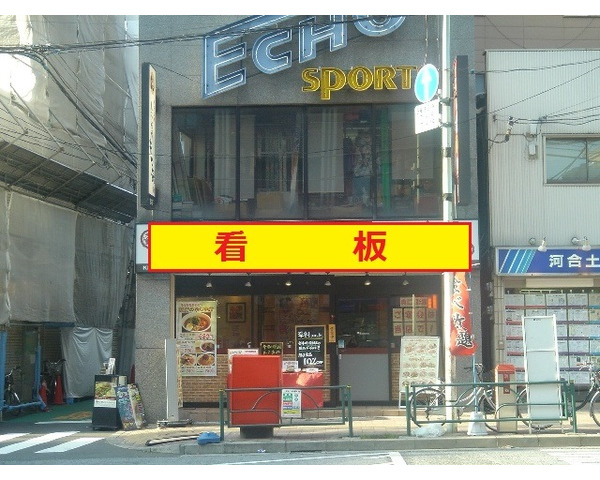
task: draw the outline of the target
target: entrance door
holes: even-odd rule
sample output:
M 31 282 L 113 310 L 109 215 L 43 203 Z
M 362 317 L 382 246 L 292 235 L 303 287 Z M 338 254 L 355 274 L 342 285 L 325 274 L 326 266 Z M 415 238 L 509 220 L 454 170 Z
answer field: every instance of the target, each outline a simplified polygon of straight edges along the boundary
M 338 359 L 339 363 L 339 384 L 351 386 L 352 402 L 390 402 L 390 385 L 389 356 L 387 332 L 387 300 L 383 298 L 358 299 L 339 300 L 336 305 Z

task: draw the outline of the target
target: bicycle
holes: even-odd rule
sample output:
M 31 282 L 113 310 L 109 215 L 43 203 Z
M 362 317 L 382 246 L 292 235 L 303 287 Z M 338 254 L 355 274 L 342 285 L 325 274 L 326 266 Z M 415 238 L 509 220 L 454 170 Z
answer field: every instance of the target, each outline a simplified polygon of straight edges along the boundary
M 475 412 L 477 407 L 477 411 L 481 413 L 486 420 L 485 427 L 494 432 L 499 432 L 496 423 L 496 407 L 494 387 L 489 385 L 477 385 L 464 391 L 454 401 L 446 402 L 445 388 L 443 384 L 439 386 L 429 386 L 418 389 L 411 396 L 409 404 L 413 406 L 409 413 L 413 422 L 418 426 L 427 423 L 445 423 L 447 409 L 452 408 L 458 421 L 466 411 Z M 483 364 L 474 364 L 478 380 L 483 383 Z
M 579 411 L 586 405 L 589 403 L 589 413 L 596 424 L 600 427 L 600 366 L 591 362 L 583 362 L 580 367 L 587 367 L 589 374 L 589 385 L 588 390 L 582 401 L 575 404 L 575 411 Z
M 591 362 L 578 363 L 581 369 L 586 368 L 589 372 L 589 386 L 585 395 L 581 401 L 575 403 L 575 409 L 573 412 L 573 406 L 569 395 L 566 396 L 566 406 L 569 416 L 573 416 L 578 411 L 582 409 L 589 403 L 589 413 L 596 424 L 600 427 L 600 367 Z M 526 425 L 536 430 L 543 430 L 552 426 L 552 423 L 536 423 L 529 421 L 523 413 L 527 411 L 527 389 L 523 389 L 519 394 L 517 398 L 517 411 L 518 415 Z
M 20 370 L 20 367 L 14 367 L 5 375 L 4 384 L 4 403 L 2 406 L 2 411 L 6 410 L 10 414 L 15 417 L 20 415 L 21 411 L 21 406 L 20 408 L 21 401 L 18 394 L 14 389 L 14 375 L 16 371 Z
M 62 377 L 63 366 L 66 360 L 63 358 L 53 362 L 48 360 L 44 360 L 44 369 L 42 373 L 42 381 L 46 382 L 47 391 L 48 399 L 48 403 L 54 403 L 55 399 L 55 395 L 57 387 L 58 382 L 62 380 L 61 375 Z

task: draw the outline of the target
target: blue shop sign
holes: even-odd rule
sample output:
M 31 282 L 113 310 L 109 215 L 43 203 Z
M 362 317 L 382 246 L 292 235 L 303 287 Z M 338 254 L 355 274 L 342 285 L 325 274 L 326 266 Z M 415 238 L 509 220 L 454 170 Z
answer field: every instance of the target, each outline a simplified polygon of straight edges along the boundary
M 546 274 L 558 275 L 565 274 L 600 274 L 600 249 L 592 249 L 588 251 L 572 248 L 564 248 L 548 249 L 543 253 L 534 248 L 496 248 L 496 269 L 498 275 L 513 275 Z

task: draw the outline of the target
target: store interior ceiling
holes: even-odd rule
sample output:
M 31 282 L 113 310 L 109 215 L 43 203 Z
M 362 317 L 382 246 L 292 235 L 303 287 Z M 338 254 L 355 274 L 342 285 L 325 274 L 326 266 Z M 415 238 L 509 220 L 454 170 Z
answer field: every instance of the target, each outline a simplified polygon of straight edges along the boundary
M 369 294 L 369 288 L 375 296 L 386 295 L 399 295 L 436 293 L 440 287 L 440 273 L 411 273 L 407 272 L 393 273 L 364 273 L 360 272 L 344 273 L 334 272 L 291 273 L 252 273 L 246 274 L 236 273 L 186 274 L 175 275 L 175 287 L 177 296 L 214 295 L 250 295 L 267 293 L 276 294 L 288 294 L 331 293 L 339 296 L 344 294 L 365 296 Z

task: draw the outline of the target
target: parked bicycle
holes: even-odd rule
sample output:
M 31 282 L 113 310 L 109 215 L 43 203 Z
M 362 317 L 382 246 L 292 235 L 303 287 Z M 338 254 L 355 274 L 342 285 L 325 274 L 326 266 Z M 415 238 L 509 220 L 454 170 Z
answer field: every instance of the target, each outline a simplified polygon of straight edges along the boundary
M 578 363 L 581 369 L 587 369 L 589 372 L 589 386 L 587 391 L 580 401 L 575 401 L 575 412 L 573 409 L 570 396 L 566 395 L 566 406 L 568 414 L 567 417 L 572 417 L 578 411 L 582 409 L 589 404 L 589 413 L 596 424 L 600 427 L 600 367 L 596 364 L 589 362 Z M 544 421 L 538 422 L 528 419 L 528 404 L 527 389 L 525 388 L 519 394 L 517 398 L 517 412 L 523 423 L 535 430 L 543 430 L 549 428 L 553 424 Z
M 44 369 L 42 373 L 42 377 L 46 384 L 48 400 L 48 403 L 51 404 L 55 402 L 55 396 L 58 382 L 63 380 L 62 379 L 63 366 L 65 362 L 64 358 L 53 362 L 48 360 L 44 360 Z
M 410 411 L 411 420 L 418 426 L 432 422 L 445 424 L 449 407 L 454 413 L 454 418 L 459 421 L 465 412 L 475 412 L 477 407 L 477 411 L 483 415 L 486 428 L 494 432 L 498 431 L 496 423 L 496 410 L 495 391 L 494 387 L 484 382 L 483 377 L 483 364 L 475 364 L 475 369 L 478 381 L 483 384 L 468 388 L 459 394 L 456 400 L 446 401 L 445 389 L 444 384 L 420 388 L 413 393 L 409 403 L 412 407 Z
M 4 405 L 2 405 L 2 411 L 6 411 L 13 416 L 18 416 L 21 412 L 21 401 L 18 394 L 14 389 L 14 376 L 15 372 L 20 370 L 20 367 L 14 367 L 5 375 L 4 384 Z

